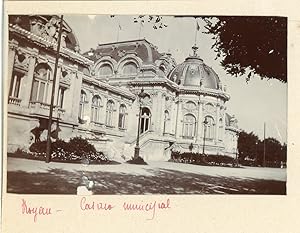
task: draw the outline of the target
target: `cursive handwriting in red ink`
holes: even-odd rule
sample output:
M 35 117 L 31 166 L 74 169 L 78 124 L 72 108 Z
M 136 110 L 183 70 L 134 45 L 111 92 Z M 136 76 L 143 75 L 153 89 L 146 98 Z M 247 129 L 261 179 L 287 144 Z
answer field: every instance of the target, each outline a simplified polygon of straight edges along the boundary
M 41 206 L 39 207 L 29 207 L 25 200 L 23 199 L 22 198 L 22 202 L 21 206 L 22 210 L 22 214 L 32 215 L 31 214 L 35 217 L 33 219 L 35 223 L 37 220 L 37 216 L 40 215 L 51 215 L 51 208 L 46 208 Z
M 85 211 L 88 210 L 102 210 L 109 211 L 113 209 L 115 207 L 111 204 L 98 202 L 97 203 L 93 201 L 92 202 L 88 202 L 86 198 L 87 197 L 82 197 L 80 202 L 80 206 L 81 210 Z
M 152 217 L 146 220 L 153 220 L 155 216 L 156 212 L 156 207 L 158 207 L 158 209 L 169 209 L 170 207 L 170 199 L 167 199 L 166 202 L 158 202 L 156 201 L 148 203 L 138 203 L 140 204 L 132 203 L 128 203 L 124 202 L 123 205 L 123 210 L 128 211 L 139 211 L 152 212 Z

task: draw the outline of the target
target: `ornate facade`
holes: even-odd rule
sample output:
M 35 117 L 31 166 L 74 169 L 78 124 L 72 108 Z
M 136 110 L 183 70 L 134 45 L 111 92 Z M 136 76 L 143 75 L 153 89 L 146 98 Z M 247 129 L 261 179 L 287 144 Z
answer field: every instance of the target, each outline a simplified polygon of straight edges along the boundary
M 203 148 L 206 154 L 224 155 L 235 157 L 237 148 L 238 122 L 226 112 L 226 103 L 229 99 L 229 95 L 214 70 L 205 64 L 197 54 L 197 48 L 193 46 L 193 55 L 189 56 L 182 64 L 177 65 L 171 54 L 158 52 L 157 48 L 145 39 L 105 44 L 99 44 L 98 47 L 85 53 L 80 53 L 79 44 L 71 28 L 64 22 L 55 94 L 53 134 L 65 140 L 75 136 L 81 136 L 88 139 L 97 149 L 106 153 L 111 159 L 126 160 L 133 157 L 138 128 L 140 128 L 140 155 L 146 160 L 168 160 L 172 151 L 189 151 L 202 153 Z M 45 140 L 49 112 L 51 88 L 53 84 L 53 76 L 58 29 L 58 16 L 13 16 L 9 18 L 8 95 L 8 151 L 14 151 L 19 148 L 26 150 L 34 141 Z M 145 94 L 143 98 L 137 98 L 143 88 Z M 138 127 L 139 111 L 141 119 Z

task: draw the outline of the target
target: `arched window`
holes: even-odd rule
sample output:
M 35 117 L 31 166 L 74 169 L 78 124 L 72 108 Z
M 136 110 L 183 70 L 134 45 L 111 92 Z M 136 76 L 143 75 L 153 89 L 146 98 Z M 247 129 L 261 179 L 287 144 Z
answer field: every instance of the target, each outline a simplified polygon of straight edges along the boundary
M 113 118 L 114 106 L 114 102 L 111 100 L 110 99 L 107 103 L 106 110 L 106 125 L 109 126 L 113 126 Z
M 169 124 L 167 124 L 170 118 L 169 116 L 169 112 L 166 110 L 165 109 L 164 116 L 164 127 L 163 132 L 166 133 L 167 131 L 167 125 Z
M 126 75 L 136 75 L 137 73 L 137 65 L 135 63 L 131 62 L 127 63 L 126 63 L 123 68 L 123 74 Z
M 214 105 L 210 103 L 207 103 L 206 105 L 206 109 L 209 113 L 210 112 L 214 111 Z
M 215 124 L 214 120 L 211 116 L 207 116 L 206 119 L 206 133 L 205 138 L 209 139 L 213 139 L 215 136 Z
M 196 104 L 192 101 L 188 101 L 187 103 L 186 101 L 185 108 L 189 111 L 191 111 L 196 109 Z
M 34 79 L 32 87 L 31 97 L 31 101 L 34 102 L 47 103 L 48 101 L 48 94 L 50 81 L 51 71 L 50 67 L 46 64 L 45 63 L 41 63 L 37 65 L 34 71 Z
M 99 72 L 99 76 L 102 77 L 108 77 L 113 75 L 113 71 L 112 67 L 108 64 L 103 64 L 105 65 L 100 66 Z
M 122 129 L 123 129 L 127 128 L 125 127 L 126 117 L 126 106 L 123 104 L 121 104 L 119 110 L 119 116 L 118 127 Z
M 195 129 L 196 119 L 192 114 L 187 114 L 184 116 L 183 125 L 183 137 L 187 137 L 191 138 L 194 137 L 195 133 Z
M 143 133 L 149 130 L 150 129 L 151 117 L 151 113 L 149 109 L 145 107 L 143 107 L 141 112 L 141 116 L 140 129 L 141 133 Z
M 85 105 L 87 102 L 87 98 L 86 94 L 82 89 L 81 91 L 80 99 L 79 114 L 79 118 L 83 119 L 84 118 L 85 110 Z
M 95 122 L 99 122 L 100 120 L 100 107 L 101 101 L 100 97 L 96 95 L 92 99 L 91 116 L 91 121 Z
M 224 135 L 223 128 L 223 121 L 221 117 L 219 120 L 219 128 L 218 137 L 221 142 L 223 139 L 223 133 Z

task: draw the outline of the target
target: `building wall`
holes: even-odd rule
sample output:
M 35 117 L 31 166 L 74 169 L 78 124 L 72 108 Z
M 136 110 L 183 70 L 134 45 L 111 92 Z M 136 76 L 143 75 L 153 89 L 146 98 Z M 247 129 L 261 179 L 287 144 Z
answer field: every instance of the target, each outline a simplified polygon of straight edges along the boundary
M 126 54 L 118 60 L 105 55 L 94 61 L 89 60 L 76 52 L 65 49 L 63 53 L 68 54 L 61 57 L 59 61 L 54 101 L 55 105 L 53 115 L 54 122 L 51 129 L 55 130 L 58 123 L 60 128 L 59 137 L 65 140 L 78 136 L 88 139 L 97 149 L 102 151 L 111 159 L 122 161 L 129 159 L 133 156 L 136 143 L 140 106 L 148 108 L 150 112 L 150 117 L 148 130 L 140 135 L 141 156 L 146 160 L 168 160 L 172 150 L 187 151 L 202 153 L 205 137 L 205 154 L 224 154 L 234 157 L 237 146 L 237 127 L 226 128 L 226 114 L 225 100 L 204 90 L 193 91 L 183 88 L 168 80 L 165 72 L 172 70 L 175 66 L 169 54 L 149 64 L 149 58 L 144 61 L 134 53 Z M 49 115 L 50 91 L 53 84 L 54 58 L 54 51 L 40 44 L 32 43 L 29 38 L 25 39 L 14 32 L 10 37 L 8 60 L 8 84 L 10 88 L 8 100 L 8 150 L 12 152 L 19 148 L 27 150 L 38 137 L 31 131 L 39 129 L 40 134 L 40 140 L 44 140 L 46 136 L 47 121 Z M 50 71 L 50 77 L 48 81 L 48 93 L 43 101 L 33 101 L 32 97 L 36 76 L 36 70 L 39 64 L 46 64 Z M 193 131 L 192 135 L 186 135 L 186 115 L 192 116 L 195 120 L 192 127 Z M 126 106 L 124 128 L 119 127 L 120 106 Z M 130 74 L 125 74 L 124 67 L 128 63 L 135 64 L 137 68 L 136 73 Z M 96 121 L 93 117 L 93 100 L 97 96 L 100 100 L 97 109 L 99 117 Z M 111 125 L 107 123 L 108 107 L 109 100 L 113 102 Z M 14 76 L 16 72 L 21 75 L 19 92 L 15 95 L 12 87 L 17 88 L 17 82 Z M 103 65 L 111 66 L 112 73 L 108 75 L 103 75 L 101 69 Z M 59 88 L 64 89 L 63 105 L 59 107 L 60 93 Z M 211 119 L 212 125 L 206 127 L 206 135 L 204 135 L 205 127 L 203 122 L 207 118 Z M 143 98 L 137 98 L 142 89 L 147 96 Z M 85 101 L 81 103 L 81 93 L 85 93 Z M 148 47 L 148 53 L 153 47 L 144 42 Z M 80 115 L 80 104 L 85 111 Z M 163 63 L 164 69 L 159 69 Z

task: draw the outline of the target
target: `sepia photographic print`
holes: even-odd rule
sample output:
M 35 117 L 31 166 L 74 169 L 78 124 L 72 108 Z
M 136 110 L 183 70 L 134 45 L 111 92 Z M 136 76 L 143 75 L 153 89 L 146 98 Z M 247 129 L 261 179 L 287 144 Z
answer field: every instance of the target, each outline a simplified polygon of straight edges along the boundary
M 263 194 L 286 195 L 287 163 L 287 17 L 272 16 L 134 15 L 35 14 L 21 15 L 9 14 L 7 23 L 8 45 L 6 90 L 4 98 L 7 102 L 7 160 L 7 192 L 15 194 L 71 194 L 75 195 L 156 194 Z

